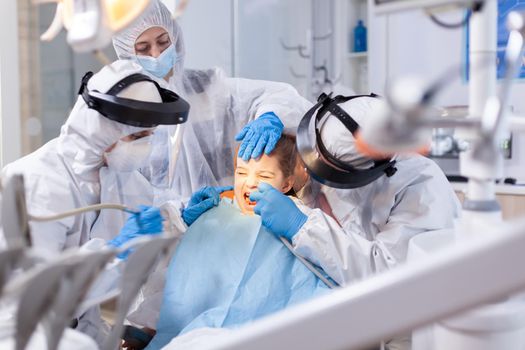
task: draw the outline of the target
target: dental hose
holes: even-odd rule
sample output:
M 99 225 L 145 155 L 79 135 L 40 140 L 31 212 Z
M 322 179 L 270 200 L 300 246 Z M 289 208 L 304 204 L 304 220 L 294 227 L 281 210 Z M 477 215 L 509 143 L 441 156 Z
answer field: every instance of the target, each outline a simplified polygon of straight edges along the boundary
M 333 289 L 337 287 L 337 285 L 336 285 L 328 279 L 314 266 L 308 261 L 298 254 L 293 250 L 293 247 L 289 241 L 285 238 L 281 236 L 280 239 L 283 243 L 297 259 L 301 261 L 306 268 L 307 268 L 317 277 L 331 289 Z
M 97 211 L 103 209 L 111 209 L 120 210 L 132 214 L 138 214 L 139 212 L 131 209 L 123 205 L 117 204 L 95 204 L 97 205 L 92 205 L 81 208 L 76 209 L 58 214 L 49 216 L 38 216 L 28 215 L 29 220 L 40 222 L 59 220 L 70 216 L 74 216 L 86 212 L 93 211 Z

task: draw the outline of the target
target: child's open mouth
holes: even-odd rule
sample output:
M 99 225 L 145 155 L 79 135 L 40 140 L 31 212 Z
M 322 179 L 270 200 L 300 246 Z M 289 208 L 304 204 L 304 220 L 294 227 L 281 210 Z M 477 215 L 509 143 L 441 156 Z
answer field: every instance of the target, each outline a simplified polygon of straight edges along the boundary
M 248 206 L 255 206 L 256 204 L 256 202 L 255 201 L 251 201 L 250 198 L 250 193 L 248 192 L 247 191 L 244 195 L 244 199 Z

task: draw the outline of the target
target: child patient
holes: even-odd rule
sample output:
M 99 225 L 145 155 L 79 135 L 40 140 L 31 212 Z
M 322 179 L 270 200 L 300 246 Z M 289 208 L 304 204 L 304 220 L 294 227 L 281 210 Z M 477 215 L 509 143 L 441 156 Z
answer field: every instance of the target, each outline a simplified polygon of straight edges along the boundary
M 235 203 L 240 209 L 242 213 L 253 215 L 254 208 L 256 203 L 249 200 L 250 193 L 256 191 L 260 182 L 264 182 L 269 184 L 284 193 L 290 193 L 294 184 L 294 171 L 297 161 L 298 155 L 296 151 L 295 138 L 292 136 L 284 134 L 277 144 L 273 152 L 269 155 L 264 155 L 257 159 L 250 158 L 250 161 L 245 161 L 241 158 L 236 158 L 234 162 L 235 169 L 234 186 L 234 195 Z M 222 195 L 225 197 L 231 197 L 231 193 L 226 192 Z
M 219 205 L 206 212 L 191 225 L 184 235 L 168 267 L 162 305 L 156 335 L 146 349 L 160 349 L 177 336 L 196 329 L 209 328 L 234 328 L 269 314 L 328 292 L 328 287 L 299 261 L 286 247 L 283 243 L 261 225 L 260 217 L 253 214 L 255 204 L 249 200 L 250 193 L 256 190 L 260 182 L 265 182 L 285 193 L 290 192 L 294 184 L 294 169 L 297 163 L 297 156 L 294 137 L 283 135 L 272 153 L 246 162 L 238 157 L 235 164 L 234 193 L 222 199 Z

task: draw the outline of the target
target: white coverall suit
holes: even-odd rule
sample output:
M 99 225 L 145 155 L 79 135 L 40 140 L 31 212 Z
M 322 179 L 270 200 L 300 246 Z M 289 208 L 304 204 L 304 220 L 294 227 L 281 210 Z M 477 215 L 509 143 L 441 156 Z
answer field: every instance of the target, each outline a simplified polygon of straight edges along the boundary
M 2 181 L 13 174 L 23 174 L 24 180 L 28 213 L 37 216 L 48 216 L 86 206 L 101 203 L 100 186 L 104 179 L 100 173 L 103 166 L 103 153 L 122 137 L 151 128 L 134 127 L 113 121 L 103 116 L 93 109 L 89 109 L 82 97 L 79 96 L 58 137 L 50 141 L 36 151 L 6 166 L 2 171 Z M 31 237 L 33 245 L 41 249 L 47 249 L 50 253 L 60 252 L 66 248 L 82 246 L 92 239 L 91 228 L 97 217 L 98 212 L 88 212 L 51 222 L 30 222 Z M 89 80 L 88 85 L 89 90 L 96 90 L 104 93 L 123 78 L 136 73 L 143 73 L 142 67 L 130 61 L 115 61 L 110 67 L 106 66 Z M 155 85 L 149 82 L 139 82 L 122 91 L 120 97 L 147 100 L 151 102 L 160 102 L 160 95 Z M 98 310 L 94 308 L 82 316 L 76 329 L 91 336 L 100 342 L 104 335 L 99 330 L 101 326 Z M 118 234 L 123 224 L 113 234 Z

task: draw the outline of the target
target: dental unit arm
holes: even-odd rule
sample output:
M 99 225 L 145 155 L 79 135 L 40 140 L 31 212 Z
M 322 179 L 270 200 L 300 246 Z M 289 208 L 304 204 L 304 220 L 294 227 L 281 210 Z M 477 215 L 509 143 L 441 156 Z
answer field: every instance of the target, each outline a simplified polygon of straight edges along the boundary
M 47 217 L 33 217 L 27 213 L 23 179 L 20 174 L 8 178 L 2 190 L 2 202 L 3 232 L 8 247 L 0 252 L 0 298 L 7 303 L 13 302 L 18 305 L 16 325 L 12 332 L 18 350 L 26 348 L 29 340 L 39 324 L 43 325 L 49 350 L 57 349 L 61 338 L 72 319 L 81 315 L 91 307 L 118 296 L 117 318 L 112 331 L 106 340 L 104 349 L 113 349 L 118 343 L 123 330 L 123 322 L 137 294 L 161 259 L 169 257 L 177 242 L 177 238 L 161 236 L 144 236 L 129 241 L 117 249 L 104 246 L 97 249 L 70 248 L 57 256 L 52 256 L 47 252 L 41 252 L 31 245 L 29 226 L 29 220 L 44 221 L 57 220 L 67 216 L 76 215 L 89 210 L 117 209 L 132 213 L 133 211 L 124 206 L 111 204 L 91 206 Z M 111 279 L 117 274 L 115 283 L 110 283 L 97 293 L 87 293 L 106 272 Z M 116 265 L 112 264 L 109 271 L 104 270 L 116 255 L 128 251 L 133 250 L 126 261 Z

